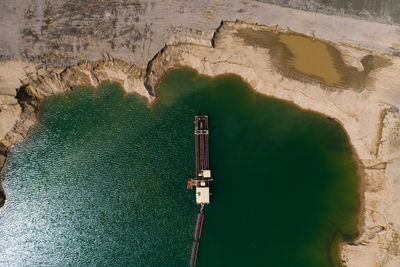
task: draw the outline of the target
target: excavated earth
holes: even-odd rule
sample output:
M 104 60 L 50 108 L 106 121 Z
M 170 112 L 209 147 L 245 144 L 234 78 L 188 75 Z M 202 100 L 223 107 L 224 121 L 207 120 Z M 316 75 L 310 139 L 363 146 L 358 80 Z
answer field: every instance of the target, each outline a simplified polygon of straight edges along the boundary
M 342 245 L 341 254 L 343 263 L 347 266 L 400 266 L 400 87 L 398 79 L 400 71 L 400 27 L 289 9 L 251 1 L 204 1 L 200 3 L 149 1 L 145 2 L 85 1 L 77 9 L 75 1 L 25 1 L 21 3 L 2 1 L 0 7 L 0 49 L 0 168 L 4 165 L 9 147 L 26 138 L 31 127 L 37 123 L 38 106 L 42 100 L 53 95 L 67 93 L 77 86 L 97 86 L 110 80 L 119 82 L 127 93 L 139 94 L 152 102 L 156 97 L 154 89 L 171 69 L 190 67 L 203 74 L 212 76 L 229 73 L 239 75 L 257 92 L 291 102 L 303 108 L 321 113 L 338 121 L 348 134 L 358 160 L 361 183 L 362 210 L 360 216 L 360 235 L 354 242 Z M 232 20 L 221 22 L 221 18 Z M 232 21 L 239 18 L 245 21 Z

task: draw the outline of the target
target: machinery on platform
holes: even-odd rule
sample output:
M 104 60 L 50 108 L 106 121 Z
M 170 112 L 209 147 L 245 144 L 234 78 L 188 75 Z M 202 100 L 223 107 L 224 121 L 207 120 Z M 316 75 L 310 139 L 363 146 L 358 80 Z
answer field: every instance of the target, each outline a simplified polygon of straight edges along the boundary
M 209 139 L 208 118 L 207 114 L 202 116 L 195 116 L 194 125 L 195 123 L 195 132 L 194 130 L 195 138 L 196 166 L 196 170 L 195 177 L 188 180 L 187 187 L 189 190 L 196 186 L 196 203 L 201 205 L 200 211 L 197 215 L 196 223 L 190 261 L 190 266 L 192 267 L 196 266 L 198 252 L 199 242 L 201 235 L 204 218 L 203 210 L 205 204 L 210 204 L 210 184 L 213 180 L 211 176 L 211 172 L 209 164 Z
M 211 171 L 209 165 L 209 139 L 208 118 L 207 114 L 202 116 L 195 116 L 194 125 L 195 123 L 195 132 L 194 130 L 195 138 L 196 164 L 196 173 L 195 177 L 188 180 L 187 187 L 189 190 L 196 186 L 196 203 L 202 205 L 210 203 L 210 182 L 213 181 L 211 175 Z

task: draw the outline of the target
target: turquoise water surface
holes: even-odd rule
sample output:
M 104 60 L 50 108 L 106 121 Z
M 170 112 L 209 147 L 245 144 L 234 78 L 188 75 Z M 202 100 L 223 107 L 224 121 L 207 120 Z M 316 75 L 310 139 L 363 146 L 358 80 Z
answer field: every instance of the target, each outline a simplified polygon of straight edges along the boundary
M 236 76 L 223 76 L 213 79 L 198 75 L 192 70 L 183 69 L 171 72 L 157 90 L 158 100 L 149 106 L 144 98 L 128 96 L 115 84 L 106 84 L 99 89 L 81 88 L 65 96 L 52 97 L 41 105 L 40 122 L 32 131 L 28 139 L 9 150 L 9 159 L 2 173 L 7 202 L 0 210 L 0 266 L 188 266 L 197 208 L 194 192 L 186 190 L 186 180 L 194 174 L 194 115 L 208 114 L 210 125 L 210 162 L 215 182 L 211 204 L 205 208 L 205 219 L 199 251 L 198 266 L 338 266 L 338 245 L 341 240 L 350 240 L 357 235 L 357 219 L 359 207 L 358 182 L 356 167 L 348 140 L 342 128 L 334 121 L 284 102 L 258 95 Z

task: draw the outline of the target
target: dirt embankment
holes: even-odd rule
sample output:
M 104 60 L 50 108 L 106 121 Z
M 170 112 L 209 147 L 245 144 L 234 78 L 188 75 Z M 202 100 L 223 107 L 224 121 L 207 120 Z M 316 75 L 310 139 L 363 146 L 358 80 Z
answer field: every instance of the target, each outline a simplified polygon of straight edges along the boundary
M 30 128 L 35 124 L 38 105 L 41 100 L 56 94 L 66 93 L 76 86 L 84 85 L 95 86 L 110 80 L 119 82 L 128 93 L 137 93 L 153 101 L 154 89 L 170 70 L 181 67 L 190 67 L 202 74 L 213 76 L 228 73 L 237 74 L 260 93 L 289 101 L 303 108 L 319 112 L 340 122 L 348 134 L 360 161 L 364 175 L 363 208 L 364 212 L 361 218 L 363 227 L 361 236 L 354 242 L 343 246 L 342 257 L 347 266 L 395 266 L 400 264 L 400 257 L 396 248 L 400 247 L 400 198 L 396 198 L 400 176 L 400 114 L 396 106 L 400 103 L 400 95 L 397 75 L 400 71 L 400 58 L 394 56 L 379 54 L 367 49 L 321 39 L 277 27 L 269 27 L 241 22 L 226 21 L 211 35 L 213 39 L 204 39 L 183 35 L 159 51 L 147 66 L 141 67 L 110 58 L 99 61 L 85 61 L 71 67 L 59 67 L 48 64 L 37 64 L 15 61 L 7 61 L 0 64 L 0 81 L 8 86 L 1 87 L 0 139 L 3 149 L 0 158 L 5 160 L 7 148 L 26 137 Z
M 316 12 L 320 12 L 329 14 L 342 15 L 368 20 L 391 24 L 394 23 L 400 23 L 400 2 L 389 0 L 377 0 L 373 1 L 353 0 L 347 0 L 345 1 L 337 0 L 261 0 L 258 1 L 275 4 L 287 7 L 299 9 Z
M 297 32 L 316 35 L 321 38 L 352 44 L 385 53 L 400 53 L 400 39 L 398 27 L 354 19 L 307 12 L 249 0 L 217 0 L 191 1 L 181 0 L 167 1 L 153 0 L 131 1 L 88 0 L 84 1 L 68 0 L 39 1 L 33 0 L 17 1 L 1 0 L 0 5 L 0 59 L 17 60 L 49 64 L 62 67 L 74 65 L 83 60 L 97 61 L 108 55 L 144 67 L 164 45 L 185 42 L 207 45 L 221 20 L 239 20 L 266 25 L 277 25 L 281 28 L 289 28 Z M 295 2 L 300 5 L 311 0 L 303 1 L 282 1 L 289 4 Z M 360 0 L 352 0 L 349 2 L 360 2 Z M 321 3 L 322 0 L 312 0 Z

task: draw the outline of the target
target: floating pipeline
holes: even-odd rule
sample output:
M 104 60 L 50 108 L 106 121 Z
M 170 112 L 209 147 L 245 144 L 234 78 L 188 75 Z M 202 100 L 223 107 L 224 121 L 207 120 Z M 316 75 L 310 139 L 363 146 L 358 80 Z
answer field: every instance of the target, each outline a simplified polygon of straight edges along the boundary
M 192 251 L 190 261 L 190 267 L 192 267 L 196 266 L 199 243 L 199 240 L 201 236 L 202 228 L 204 219 L 204 215 L 201 209 L 201 212 L 197 214 L 196 224 L 194 234 L 194 239 L 192 247 Z
M 204 218 L 204 214 L 198 213 L 197 218 L 195 230 L 194 235 L 194 240 L 196 240 L 196 242 L 199 238 L 200 240 L 202 228 Z
M 193 241 L 192 252 L 190 262 L 190 267 L 195 267 L 197 262 L 197 257 L 199 242 L 197 241 Z

